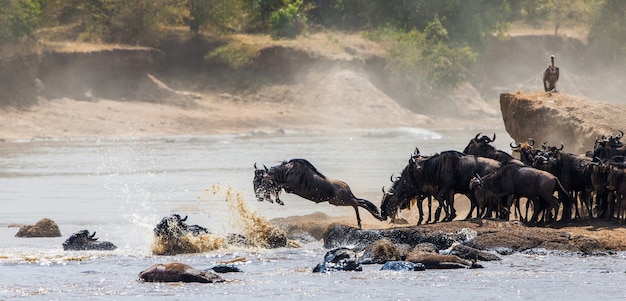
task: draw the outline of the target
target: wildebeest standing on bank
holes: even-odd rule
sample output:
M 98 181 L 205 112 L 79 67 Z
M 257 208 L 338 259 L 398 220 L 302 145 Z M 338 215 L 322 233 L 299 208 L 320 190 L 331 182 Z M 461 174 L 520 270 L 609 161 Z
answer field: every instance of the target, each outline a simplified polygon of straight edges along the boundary
M 494 132 L 493 139 L 481 133 L 479 133 L 471 140 L 463 151 L 464 154 L 470 155 L 474 155 L 493 159 L 498 161 L 503 164 L 512 162 L 518 164 L 522 165 L 523 163 L 504 151 L 498 150 L 492 145 L 490 143 L 495 141 L 496 135 Z
M 282 188 L 288 193 L 293 193 L 301 197 L 317 203 L 326 202 L 338 206 L 352 206 L 355 210 L 358 225 L 361 229 L 361 222 L 358 207 L 362 207 L 369 211 L 375 218 L 382 220 L 378 208 L 372 203 L 364 199 L 355 197 L 350 188 L 345 182 L 338 180 L 327 178 L 316 169 L 311 163 L 304 159 L 292 159 L 281 164 L 270 168 L 259 169 L 255 167 L 255 175 L 253 180 L 253 184 L 256 197 L 260 201 L 266 200 L 272 202 L 271 198 L 271 194 L 275 195 L 277 203 L 283 204 L 279 198 L 279 194 Z
M 403 170 L 399 178 L 392 180 L 393 183 L 388 192 L 383 191 L 383 195 L 380 206 L 382 219 L 385 220 L 390 216 L 393 223 L 399 210 L 410 209 L 411 201 L 416 198 L 419 215 L 418 226 L 422 223 L 424 216 L 422 205 L 424 199 L 429 198 L 429 215 L 426 223 L 431 223 L 432 196 L 437 193 L 437 187 L 424 181 L 416 180 L 412 171 L 420 161 L 428 159 L 428 156 L 421 156 L 417 148 L 406 166 Z
M 543 76 L 543 80 L 544 90 L 546 92 L 552 91 L 557 92 L 556 89 L 556 82 L 558 81 L 559 77 L 559 67 L 555 65 L 554 60 L 555 62 L 555 58 L 554 55 L 551 55 L 551 64 L 549 65 L 548 66 L 544 72 Z
M 564 207 L 571 206 L 571 198 L 558 179 L 553 175 L 548 172 L 536 169 L 532 167 L 524 167 L 513 164 L 508 164 L 485 176 L 477 176 L 472 179 L 470 185 L 470 189 L 477 189 L 482 188 L 499 198 L 509 197 L 509 207 L 514 197 L 525 197 L 530 201 L 535 201 L 533 215 L 529 223 L 537 222 L 539 213 L 545 208 L 547 216 L 544 216 L 547 222 L 552 220 L 551 212 L 558 213 L 558 209 L 561 202 L 564 203 Z M 556 190 L 560 194 L 558 199 L 553 195 Z
M 417 162 L 413 160 L 408 163 L 414 166 L 410 169 L 417 188 L 427 184 L 427 187 L 436 188 L 435 197 L 440 204 L 444 204 L 443 208 L 447 211 L 444 221 L 452 221 L 456 216 L 456 211 L 454 207 L 454 196 L 456 193 L 465 194 L 470 200 L 470 210 L 466 218 L 470 218 L 476 206 L 477 201 L 469 188 L 469 183 L 471 179 L 476 173 L 484 175 L 492 171 L 500 166 L 499 162 L 495 160 L 472 155 L 466 155 L 460 152 L 454 151 L 445 151 L 431 156 L 427 159 Z M 435 220 L 438 221 L 441 207 L 436 210 L 435 216 Z

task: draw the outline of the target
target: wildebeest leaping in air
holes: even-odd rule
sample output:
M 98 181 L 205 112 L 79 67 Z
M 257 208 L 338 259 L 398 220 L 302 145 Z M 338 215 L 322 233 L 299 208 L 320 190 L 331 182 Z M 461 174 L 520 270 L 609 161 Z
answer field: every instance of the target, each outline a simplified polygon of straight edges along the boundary
M 345 182 L 338 180 L 327 178 L 316 169 L 311 163 L 304 159 L 293 159 L 289 161 L 284 161 L 279 165 L 269 168 L 265 167 L 262 169 L 257 168 L 255 163 L 255 173 L 253 181 L 254 190 L 258 201 L 262 201 L 266 200 L 273 203 L 272 195 L 274 195 L 277 203 L 284 205 L 279 196 L 282 188 L 288 193 L 293 193 L 303 198 L 317 203 L 324 202 L 328 202 L 336 206 L 352 206 L 355 210 L 359 228 L 361 228 L 361 222 L 358 207 L 362 207 L 369 211 L 375 218 L 382 220 L 379 210 L 376 205 L 367 200 L 355 197 L 350 188 Z
M 551 62 L 548 66 L 544 72 L 543 77 L 543 83 L 545 92 L 553 91 L 556 92 L 556 82 L 558 81 L 559 77 L 559 67 L 555 65 L 555 56 L 551 54 Z

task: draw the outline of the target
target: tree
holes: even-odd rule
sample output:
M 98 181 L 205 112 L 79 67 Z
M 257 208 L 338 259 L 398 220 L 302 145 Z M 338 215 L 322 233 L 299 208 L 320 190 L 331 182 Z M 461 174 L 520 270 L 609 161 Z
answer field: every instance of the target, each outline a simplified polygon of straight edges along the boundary
M 39 2 L 35 0 L 0 0 L 0 43 L 15 42 L 25 37 L 31 37 L 38 26 L 41 13 Z
M 606 0 L 599 10 L 599 12 L 591 27 L 588 38 L 589 44 L 594 50 L 600 54 L 599 57 L 605 58 L 607 63 L 626 63 L 626 26 L 624 26 L 624 22 L 626 15 L 626 1 L 618 0 Z

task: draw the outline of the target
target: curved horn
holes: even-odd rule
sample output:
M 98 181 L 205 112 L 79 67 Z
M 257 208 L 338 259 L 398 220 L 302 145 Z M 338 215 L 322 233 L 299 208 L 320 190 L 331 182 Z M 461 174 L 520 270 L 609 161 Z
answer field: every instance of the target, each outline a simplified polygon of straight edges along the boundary
M 515 142 L 511 142 L 510 145 L 511 148 L 513 149 L 517 149 L 521 147 L 521 144 L 518 143 L 516 146 L 513 144 Z
M 92 235 L 88 236 L 90 235 L 87 236 L 92 239 L 95 237 L 96 233 L 96 231 L 94 231 Z
M 257 164 L 255 161 L 254 166 L 255 170 L 259 168 L 257 168 Z
M 390 177 L 390 181 L 393 183 L 394 182 L 393 177 L 394 174 L 392 172 L 392 175 Z
M 386 193 L 384 186 L 382 188 L 382 192 L 385 193 Z
M 494 142 L 496 139 L 496 134 L 494 131 L 493 138 L 492 137 L 490 142 Z
M 183 222 L 187 220 L 188 216 L 187 215 L 183 218 L 179 220 Z
M 561 141 L 561 147 L 557 150 L 563 150 L 564 146 L 564 145 Z
M 530 146 L 534 146 L 535 142 L 533 138 L 528 138 L 528 141 Z
M 617 130 L 621 133 L 617 136 L 615 137 L 618 139 L 619 139 L 623 137 L 624 133 L 623 131 L 619 130 Z
M 482 136 L 482 132 L 479 132 L 475 137 L 475 138 L 473 139 L 478 140 L 479 137 Z
M 263 166 L 265 170 L 265 171 L 269 171 L 267 167 L 264 165 Z
M 413 155 L 415 157 L 419 156 L 420 154 L 420 152 L 418 148 L 416 147 L 414 152 Z

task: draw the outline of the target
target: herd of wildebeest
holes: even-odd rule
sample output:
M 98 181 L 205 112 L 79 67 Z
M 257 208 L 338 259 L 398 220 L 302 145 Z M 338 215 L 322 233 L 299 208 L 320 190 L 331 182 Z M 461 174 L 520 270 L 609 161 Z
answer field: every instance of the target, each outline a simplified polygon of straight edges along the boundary
M 563 152 L 564 145 L 551 146 L 544 142 L 539 147 L 532 138 L 520 143 L 509 143 L 514 153 L 519 153 L 519 159 L 504 151 L 496 149 L 491 143 L 497 138 L 478 133 L 462 152 L 451 150 L 425 156 L 416 148 L 399 177 L 391 177 L 392 185 L 383 194 L 380 209 L 370 201 L 355 197 L 345 182 L 325 177 L 306 159 L 293 159 L 272 167 L 258 168 L 255 163 L 254 190 L 258 201 L 268 201 L 283 204 L 279 197 L 281 189 L 317 203 L 328 201 L 332 205 L 354 207 L 359 228 L 361 223 L 358 207 L 363 207 L 379 220 L 396 219 L 400 210 L 409 209 L 414 203 L 419 211 L 418 225 L 424 221 L 423 200 L 428 200 L 428 216 L 426 223 L 455 220 L 456 216 L 454 194 L 464 194 L 470 200 L 470 209 L 466 218 L 495 218 L 509 220 L 512 212 L 527 225 L 546 224 L 583 218 L 613 218 L 626 219 L 626 146 L 621 142 L 624 132 L 596 138 L 594 148 L 583 155 Z M 432 218 L 431 212 L 433 198 L 439 203 Z
M 624 132 L 597 138 L 593 149 L 582 155 L 563 152 L 564 145 L 550 146 L 545 143 L 537 146 L 532 138 L 520 143 L 510 143 L 512 151 L 519 154 L 519 160 L 506 152 L 497 149 L 491 144 L 497 138 L 478 133 L 462 152 L 451 150 L 425 156 L 416 148 L 398 177 L 391 176 L 392 185 L 383 192 L 380 208 L 368 200 L 356 197 L 345 182 L 325 177 L 306 159 L 293 159 L 272 167 L 254 168 L 253 187 L 257 200 L 284 204 L 280 199 L 281 190 L 318 203 L 325 202 L 338 206 L 351 206 L 355 209 L 357 224 L 362 228 L 358 207 L 364 208 L 377 219 L 395 221 L 400 211 L 415 205 L 419 211 L 418 225 L 424 222 L 423 201 L 428 200 L 428 215 L 426 223 L 451 221 L 457 218 L 454 199 L 456 194 L 463 194 L 469 199 L 470 208 L 466 218 L 493 218 L 509 220 L 513 212 L 526 225 L 547 224 L 574 219 L 616 218 L 623 222 L 626 218 L 626 146 L 621 142 Z M 167 264 L 156 264 L 141 272 L 139 278 L 145 281 L 221 282 L 225 280 L 215 273 L 241 271 L 231 265 L 219 265 L 207 270 L 197 270 L 183 263 L 174 262 Z M 176 213 L 162 219 L 153 230 L 157 241 L 169 248 L 163 254 L 174 254 L 190 252 L 184 249 L 188 243 L 185 239 L 189 234 L 194 237 L 210 234 L 209 229 L 196 225 L 187 225 L 184 218 Z M 425 262 L 431 264 L 430 268 L 449 268 L 451 259 L 454 267 L 482 267 L 475 263 L 479 251 L 458 243 L 452 250 L 457 252 L 472 254 L 469 261 L 451 253 L 447 255 L 420 251 L 411 253 L 414 257 L 408 262 L 382 261 L 391 265 L 382 269 L 404 270 L 422 270 Z M 312 271 L 321 272 L 331 270 L 361 270 L 360 262 L 354 250 L 341 247 L 328 251 L 323 262 Z M 113 250 L 117 248 L 113 243 L 99 241 L 85 229 L 72 234 L 63 244 L 64 250 Z M 226 239 L 229 245 L 247 244 L 247 237 L 231 233 Z M 277 235 L 268 247 L 279 247 L 288 245 L 286 236 Z M 432 199 L 437 200 L 438 206 L 432 215 Z M 373 243 L 369 247 L 384 243 L 384 239 Z M 453 246 L 451 241 L 443 247 Z

